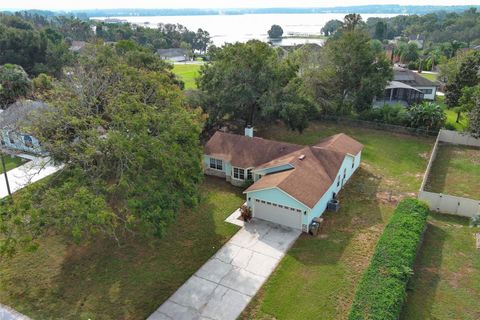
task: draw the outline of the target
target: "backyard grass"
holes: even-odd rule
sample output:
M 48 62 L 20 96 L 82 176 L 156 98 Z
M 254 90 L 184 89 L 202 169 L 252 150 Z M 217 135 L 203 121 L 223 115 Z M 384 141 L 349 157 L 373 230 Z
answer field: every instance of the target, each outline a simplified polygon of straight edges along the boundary
M 411 282 L 410 288 L 401 319 L 408 320 L 422 320 L 426 319 L 447 320 L 453 319 L 474 320 L 480 319 L 480 252 L 475 247 L 474 232 L 480 232 L 480 228 L 472 228 L 468 226 L 468 219 L 464 218 L 437 214 L 431 214 L 422 249 L 419 254 L 415 268 L 415 273 Z
M 438 74 L 425 73 L 423 72 L 421 73 L 419 73 L 419 75 L 433 82 L 436 82 L 438 78 Z
M 6 155 L 4 155 L 5 165 L 7 171 L 11 170 L 25 163 L 26 162 L 24 159 L 17 157 L 13 157 Z M 4 172 L 3 167 L 0 162 L 0 173 L 2 173 Z
M 466 113 L 461 113 L 458 123 L 457 120 L 458 117 L 457 112 L 451 109 L 448 109 L 446 104 L 445 103 L 445 96 L 437 96 L 436 99 L 436 103 L 440 105 L 444 110 L 446 117 L 446 125 L 450 127 L 456 131 L 460 131 L 460 132 L 464 131 L 467 127 L 468 123 L 468 119 Z
M 438 146 L 437 155 L 432 165 L 431 171 L 426 184 L 426 190 L 434 192 L 475 199 L 480 199 L 480 148 L 447 144 L 443 143 Z
M 174 64 L 173 71 L 173 73 L 177 75 L 185 84 L 185 88 L 186 90 L 197 89 L 197 86 L 195 80 L 199 75 L 199 69 L 200 71 L 201 64 Z
M 239 189 L 232 186 L 221 179 L 207 177 L 202 186 L 202 202 L 198 208 L 180 212 L 175 223 L 170 226 L 162 239 L 143 239 L 139 237 L 131 238 L 120 247 L 110 239 L 100 239 L 84 245 L 76 245 L 69 240 L 54 234 L 42 239 L 40 248 L 34 253 L 20 253 L 12 259 L 4 259 L 0 261 L 0 301 L 35 319 L 145 319 L 155 310 L 238 230 L 236 226 L 224 222 L 225 218 L 243 203 L 244 199 Z
M 414 196 L 420 185 L 422 177 L 433 142 L 432 138 L 420 138 L 367 129 L 341 126 L 330 124 L 313 123 L 302 135 L 288 131 L 282 127 L 278 126 L 259 133 L 260 136 L 304 144 L 313 144 L 321 138 L 340 132 L 346 133 L 357 139 L 365 145 L 362 157 L 363 164 L 340 194 L 341 210 L 336 213 L 326 212 L 319 236 L 302 235 L 289 251 L 276 270 L 242 315 L 242 319 L 346 319 L 355 293 L 356 286 L 369 262 L 378 239 L 391 216 L 399 198 L 406 196 Z

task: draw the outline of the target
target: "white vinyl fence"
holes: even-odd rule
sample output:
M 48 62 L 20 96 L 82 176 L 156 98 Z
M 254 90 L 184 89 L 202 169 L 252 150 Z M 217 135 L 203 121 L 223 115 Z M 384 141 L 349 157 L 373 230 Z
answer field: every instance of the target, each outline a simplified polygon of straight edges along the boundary
M 438 146 L 440 142 L 471 146 L 480 147 L 480 139 L 476 139 L 468 135 L 459 133 L 454 131 L 444 130 L 440 130 L 435 143 L 423 180 L 418 196 L 419 199 L 428 203 L 431 210 L 443 213 L 471 217 L 480 213 L 480 200 L 471 199 L 444 194 L 425 191 L 424 189 L 431 171 L 432 164 L 437 156 Z

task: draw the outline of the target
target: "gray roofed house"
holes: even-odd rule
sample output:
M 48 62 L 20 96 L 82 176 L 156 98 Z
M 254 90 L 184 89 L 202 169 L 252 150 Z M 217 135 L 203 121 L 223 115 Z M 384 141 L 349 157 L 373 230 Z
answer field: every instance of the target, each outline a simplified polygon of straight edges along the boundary
M 179 62 L 186 61 L 189 59 L 189 55 L 190 53 L 188 49 L 178 48 L 171 48 L 167 49 L 157 49 L 157 50 L 156 54 L 162 58 L 160 59 L 166 60 L 170 60 L 175 62 Z
M 35 115 L 37 112 L 41 112 L 47 109 L 48 105 L 41 101 L 23 100 L 12 104 L 0 113 L 0 139 L 1 147 L 16 150 L 33 153 L 42 154 L 43 152 L 40 147 L 40 142 L 34 137 L 29 134 L 22 132 L 22 126 L 27 124 L 34 120 Z

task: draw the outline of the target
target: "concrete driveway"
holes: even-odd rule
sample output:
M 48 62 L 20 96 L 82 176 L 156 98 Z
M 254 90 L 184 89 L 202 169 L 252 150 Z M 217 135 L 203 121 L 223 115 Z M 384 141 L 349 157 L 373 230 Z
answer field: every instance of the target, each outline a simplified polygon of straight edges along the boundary
M 247 224 L 236 234 L 209 260 L 191 277 L 163 304 L 147 319 L 152 320 L 173 319 L 177 320 L 188 319 L 219 319 L 223 320 L 236 319 L 247 305 L 276 267 L 286 252 L 300 234 L 300 230 L 296 230 L 261 220 L 256 220 Z
M 62 166 L 54 166 L 48 157 L 40 158 L 42 157 L 34 157 L 32 160 L 23 165 L 13 169 L 7 172 L 8 177 L 10 185 L 11 192 L 13 193 L 32 183 L 42 179 L 56 172 L 62 168 Z M 4 174 L 2 173 L 0 176 L 0 199 L 8 195 L 8 191 L 6 185 Z

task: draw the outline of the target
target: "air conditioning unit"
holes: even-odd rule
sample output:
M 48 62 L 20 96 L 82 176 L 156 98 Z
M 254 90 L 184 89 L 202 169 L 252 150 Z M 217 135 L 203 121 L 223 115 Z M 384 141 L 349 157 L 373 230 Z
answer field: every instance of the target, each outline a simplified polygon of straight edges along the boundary
M 339 201 L 336 199 L 332 199 L 328 202 L 327 207 L 327 208 L 329 211 L 336 212 L 339 210 L 340 206 Z

